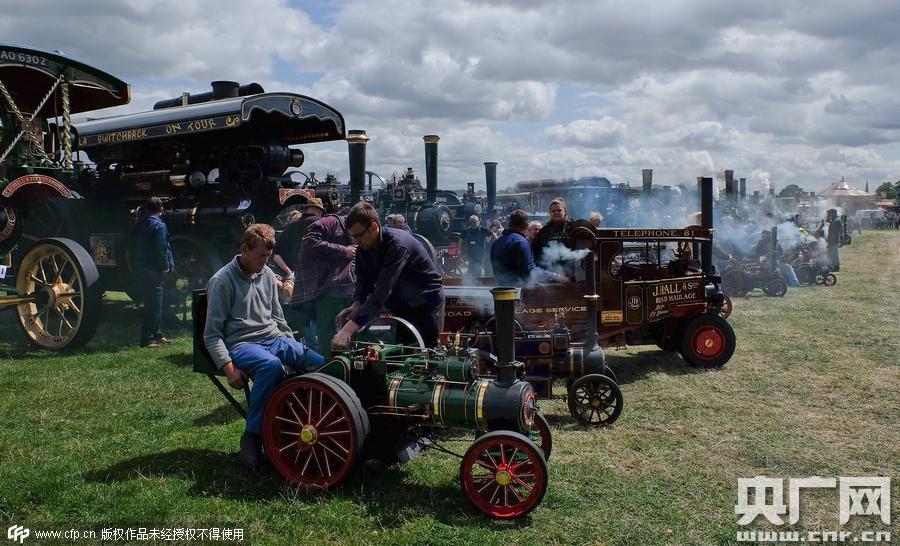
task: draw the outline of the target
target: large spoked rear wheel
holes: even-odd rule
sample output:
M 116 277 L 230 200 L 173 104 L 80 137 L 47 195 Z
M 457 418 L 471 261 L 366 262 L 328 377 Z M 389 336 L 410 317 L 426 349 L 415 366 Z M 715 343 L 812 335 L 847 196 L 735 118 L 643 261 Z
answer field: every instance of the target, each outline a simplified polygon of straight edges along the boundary
M 524 516 L 540 503 L 546 491 L 548 479 L 546 461 L 540 448 L 523 435 L 508 431 L 496 431 L 485 434 L 475 441 L 465 453 L 460 470 L 460 481 L 464 492 L 471 503 L 484 514 L 497 518 L 508 519 Z
M 77 243 L 69 239 L 54 238 L 40 240 L 28 250 L 18 265 L 16 287 L 19 292 L 31 297 L 31 302 L 17 304 L 19 323 L 29 341 L 38 347 L 51 350 L 76 349 L 84 346 L 96 332 L 102 305 L 102 295 L 97 268 L 87 251 Z
M 702 368 L 713 368 L 720 367 L 729 361 L 734 352 L 736 345 L 736 338 L 732 327 L 723 319 L 717 315 L 706 314 L 698 316 L 691 320 L 685 328 L 680 345 L 681 356 L 690 364 Z
M 345 479 L 357 463 L 365 437 L 364 412 L 357 397 L 339 384 L 339 380 L 317 373 L 311 373 L 285 381 L 275 391 L 266 406 L 263 419 L 262 437 L 264 447 L 271 463 L 278 473 L 293 484 L 308 490 L 323 490 L 337 485 Z
M 751 288 L 749 280 L 745 273 L 737 269 L 728 269 L 722 275 L 722 290 L 726 295 L 738 298 L 745 296 Z
M 770 280 L 763 286 L 763 290 L 766 295 L 772 297 L 782 297 L 787 293 L 788 287 L 786 281 L 780 277 L 775 277 Z
M 619 386 L 609 377 L 599 374 L 590 374 L 577 379 L 568 390 L 568 405 L 570 413 L 577 421 L 583 425 L 597 427 L 608 426 L 614 423 L 620 416 L 623 408 L 624 398 Z
M 803 286 L 808 286 L 816 283 L 816 274 L 812 266 L 808 264 L 802 264 L 794 268 L 799 283 Z

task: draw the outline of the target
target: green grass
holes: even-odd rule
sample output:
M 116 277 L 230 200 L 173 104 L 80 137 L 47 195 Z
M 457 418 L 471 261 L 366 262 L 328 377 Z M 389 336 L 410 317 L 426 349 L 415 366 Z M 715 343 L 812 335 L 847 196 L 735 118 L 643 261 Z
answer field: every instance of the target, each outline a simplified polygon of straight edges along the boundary
M 339 543 L 356 544 L 531 544 L 544 543 L 653 544 L 726 544 L 735 541 L 737 478 L 764 475 L 779 477 L 892 475 L 895 524 L 899 519 L 900 420 L 900 232 L 866 232 L 845 249 L 837 286 L 793 289 L 782 299 L 755 294 L 735 302 L 732 321 L 739 344 L 733 359 L 722 370 L 702 371 L 687 367 L 679 358 L 645 346 L 607 353 L 625 394 L 625 412 L 610 430 L 588 431 L 572 425 L 562 400 L 541 403 L 553 426 L 554 452 L 550 465 L 550 488 L 541 506 L 520 522 L 495 522 L 480 516 L 467 504 L 457 482 L 458 460 L 435 452 L 398 467 L 370 464 L 336 491 L 318 495 L 301 493 L 285 485 L 272 470 L 256 476 L 246 475 L 233 459 L 243 424 L 205 377 L 191 372 L 191 339 L 183 332 L 175 344 L 152 352 L 136 348 L 140 313 L 120 295 L 111 293 L 98 334 L 83 353 L 60 355 L 33 350 L 25 342 L 10 311 L 0 314 L 0 523 L 25 525 L 33 529 L 99 529 L 107 527 L 241 527 L 248 542 L 255 544 Z M 837 491 L 804 492 L 804 514 L 796 529 L 837 529 Z M 845 530 L 881 528 L 876 518 L 855 518 Z M 468 438 L 455 435 L 447 446 L 464 451 Z

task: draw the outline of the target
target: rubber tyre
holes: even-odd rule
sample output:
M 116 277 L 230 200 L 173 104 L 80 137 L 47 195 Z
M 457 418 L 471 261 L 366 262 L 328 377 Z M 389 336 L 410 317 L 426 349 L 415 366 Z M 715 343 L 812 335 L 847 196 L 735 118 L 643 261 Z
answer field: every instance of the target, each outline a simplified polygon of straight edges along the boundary
M 722 366 L 730 360 L 736 348 L 736 337 L 730 324 L 717 315 L 704 314 L 696 317 L 687 324 L 683 332 L 680 344 L 680 352 L 682 356 L 689 364 L 702 368 L 717 368 Z
M 833 286 L 836 284 L 837 280 L 836 276 L 832 273 L 827 273 L 829 274 L 824 275 L 822 284 L 825 286 Z
M 73 306 L 67 305 L 64 298 L 55 297 L 59 305 L 41 304 L 37 302 L 17 305 L 18 323 L 29 342 L 42 349 L 55 350 L 75 350 L 84 346 L 94 335 L 98 326 L 102 308 L 102 292 L 98 271 L 89 253 L 78 242 L 62 238 L 41 239 L 28 249 L 17 266 L 16 286 L 19 291 L 26 293 L 34 293 L 64 286 L 74 291 L 74 296 L 67 296 Z M 48 264 L 50 255 L 64 264 L 60 269 L 60 283 L 53 286 L 39 286 L 39 282 L 28 277 L 41 262 Z M 62 332 L 64 323 L 69 330 L 64 334 L 52 335 L 53 319 L 59 319 L 57 332 Z

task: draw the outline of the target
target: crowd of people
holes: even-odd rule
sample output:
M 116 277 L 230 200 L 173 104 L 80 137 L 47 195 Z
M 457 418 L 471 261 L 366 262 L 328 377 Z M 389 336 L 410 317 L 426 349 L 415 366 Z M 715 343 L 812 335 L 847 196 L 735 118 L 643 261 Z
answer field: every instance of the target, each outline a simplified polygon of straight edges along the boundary
M 246 229 L 240 242 L 240 253 L 213 275 L 207 286 L 207 311 L 203 341 L 213 361 L 234 389 L 245 389 L 252 378 L 246 427 L 240 441 L 239 460 L 250 469 L 258 469 L 262 459 L 260 431 L 263 408 L 287 369 L 306 372 L 319 368 L 333 352 L 346 348 L 355 332 L 384 311 L 407 320 L 417 329 L 427 347 L 436 345 L 443 325 L 444 301 L 442 276 L 425 246 L 412 235 L 402 215 L 388 215 L 382 224 L 377 211 L 366 201 L 355 204 L 346 215 L 327 214 L 320 200 L 311 198 L 278 236 L 268 224 L 253 224 Z M 530 282 L 568 282 L 567 276 L 537 267 L 535 258 L 550 241 L 565 239 L 571 222 L 566 213 L 565 202 L 560 199 L 552 204 L 549 224 L 530 222 L 526 212 L 517 209 L 510 215 L 506 226 L 496 219 L 483 226 L 478 216 L 473 216 L 461 240 L 471 273 L 483 274 L 490 267 L 500 283 L 518 285 Z M 163 205 L 151 200 L 141 237 L 146 241 L 148 267 L 153 266 L 153 275 L 148 274 L 147 289 L 156 295 L 162 274 L 174 268 L 164 222 L 159 219 Z M 141 345 L 153 346 L 166 341 L 156 325 L 160 305 L 146 305 L 144 326 Z
M 214 362 L 234 389 L 243 389 L 253 379 L 246 429 L 241 439 L 240 461 L 251 468 L 258 468 L 261 460 L 260 426 L 262 410 L 287 368 L 302 372 L 319 368 L 333 352 L 346 348 L 355 332 L 384 311 L 409 321 L 418 330 L 427 346 L 435 346 L 443 325 L 444 300 L 442 276 L 428 250 L 412 234 L 402 215 L 390 214 L 382 221 L 371 203 L 359 202 L 344 215 L 327 214 L 321 199 L 311 198 L 278 235 L 266 224 L 251 224 L 241 236 L 240 253 L 213 275 L 207 286 L 208 306 L 203 341 Z M 497 284 L 519 286 L 535 283 L 567 283 L 571 279 L 554 267 L 548 251 L 554 244 L 567 244 L 573 223 L 563 198 L 550 202 L 548 223 L 531 221 L 524 210 L 516 210 L 503 220 L 495 218 L 485 222 L 478 216 L 471 216 L 458 244 L 471 276 L 493 276 Z M 145 205 L 145 215 L 135 228 L 145 302 L 140 344 L 151 349 L 168 342 L 161 329 L 165 294 L 164 279 L 175 267 L 160 199 L 152 198 Z M 827 215 L 826 249 L 831 271 L 838 271 L 843 228 L 834 208 Z M 773 217 L 750 252 L 758 257 L 771 255 Z M 714 255 L 729 259 L 748 250 L 736 248 L 726 236 L 716 239 Z M 779 269 L 790 285 L 798 282 L 781 249 L 776 251 Z M 740 225 L 726 216 L 724 233 L 755 229 L 764 224 Z M 594 212 L 588 219 L 597 228 L 603 224 L 603 215 Z

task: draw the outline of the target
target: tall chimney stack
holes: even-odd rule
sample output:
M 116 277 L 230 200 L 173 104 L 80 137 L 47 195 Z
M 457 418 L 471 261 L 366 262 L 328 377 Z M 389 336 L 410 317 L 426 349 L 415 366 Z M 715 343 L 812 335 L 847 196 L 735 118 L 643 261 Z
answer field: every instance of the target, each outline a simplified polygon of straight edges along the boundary
M 425 144 L 426 182 L 426 199 L 428 203 L 435 203 L 437 195 L 438 179 L 437 171 L 438 147 L 439 135 L 427 135 L 423 137 Z
M 349 130 L 346 139 L 348 143 L 349 153 L 350 183 L 350 207 L 360 201 L 365 185 L 366 157 L 366 146 L 369 139 L 365 130 Z
M 485 172 L 486 187 L 487 197 L 487 208 L 486 213 L 490 218 L 494 213 L 496 205 L 497 185 L 496 173 L 497 171 L 497 162 L 484 162 Z
M 642 179 L 643 185 L 641 198 L 645 203 L 649 204 L 651 198 L 652 186 L 652 181 L 653 169 L 642 169 Z
M 739 181 L 739 196 L 741 201 L 747 200 L 746 199 L 746 178 L 740 178 Z
M 703 177 L 698 179 L 700 184 L 701 196 L 701 224 L 703 228 L 713 229 L 713 179 L 710 177 Z M 712 275 L 712 245 L 711 241 L 702 242 L 701 255 L 701 265 L 703 270 L 706 275 Z
M 734 170 L 724 170 L 725 178 L 725 188 L 726 200 L 727 206 L 734 206 Z

